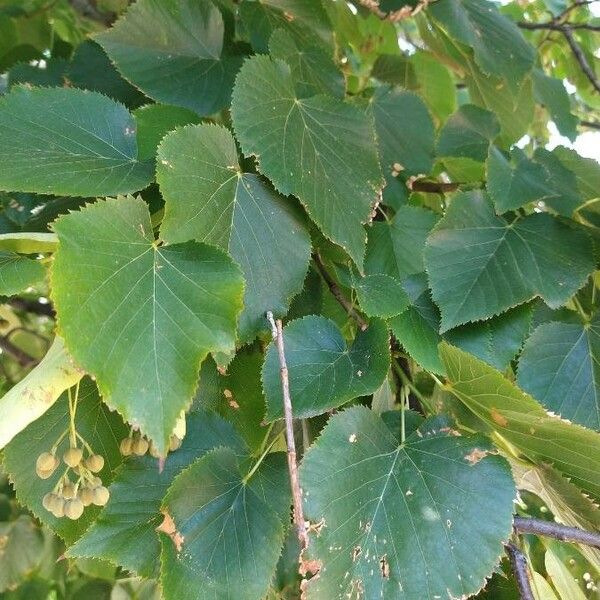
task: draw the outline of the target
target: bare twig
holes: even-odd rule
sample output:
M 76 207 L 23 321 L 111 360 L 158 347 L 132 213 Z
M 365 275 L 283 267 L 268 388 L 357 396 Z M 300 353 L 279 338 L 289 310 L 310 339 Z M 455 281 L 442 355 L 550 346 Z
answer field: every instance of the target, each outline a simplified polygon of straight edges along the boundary
M 515 517 L 513 524 L 515 531 L 522 533 L 529 533 L 557 539 L 562 541 L 579 543 L 600 548 L 600 534 L 598 533 L 563 525 L 557 523 L 534 518 Z
M 512 568 L 520 594 L 521 600 L 535 600 L 529 578 L 527 559 L 523 552 L 512 543 L 508 543 L 506 546 Z
M 564 27 L 574 30 L 579 29 L 593 31 L 600 31 L 600 25 L 594 25 L 586 23 L 573 23 L 569 22 L 561 23 L 552 22 L 537 23 L 525 22 L 518 22 L 518 26 L 523 29 L 530 30 L 552 30 L 562 32 Z
M 590 121 L 584 120 L 580 120 L 579 123 L 582 127 L 586 127 L 591 129 L 600 130 L 600 122 Z
M 19 365 L 24 368 L 28 368 L 33 366 L 37 363 L 36 359 L 18 347 L 5 337 L 0 337 L 0 349 L 15 360 L 16 360 Z
M 581 48 L 577 43 L 570 28 L 564 25 L 561 30 L 574 55 L 582 70 L 596 91 L 600 93 L 600 83 L 596 78 L 595 74 L 588 62 L 586 57 Z
M 344 295 L 335 281 L 327 270 L 319 254 L 315 252 L 313 255 L 313 259 L 322 277 L 326 283 L 331 293 L 348 314 L 350 316 L 354 319 L 362 331 L 367 328 L 367 323 L 355 309 L 352 304 Z
M 281 319 L 275 321 L 270 310 L 266 315 L 272 330 L 272 336 L 278 352 L 280 367 L 280 375 L 282 387 L 288 464 L 292 493 L 294 512 L 294 519 L 302 552 L 309 546 L 308 534 L 304 517 L 302 503 L 302 494 L 299 481 L 293 425 L 292 407 L 289 386 L 289 380 L 285 352 Z

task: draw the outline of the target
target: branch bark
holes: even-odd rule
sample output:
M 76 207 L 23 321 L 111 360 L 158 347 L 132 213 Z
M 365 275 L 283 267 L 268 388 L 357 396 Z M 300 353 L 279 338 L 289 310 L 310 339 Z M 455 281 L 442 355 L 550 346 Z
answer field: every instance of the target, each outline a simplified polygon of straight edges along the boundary
M 512 543 L 508 543 L 506 546 L 507 551 L 520 594 L 521 600 L 535 600 L 529 578 L 527 559 L 523 552 Z
M 600 83 L 596 78 L 595 73 L 589 64 L 583 51 L 577 43 L 569 26 L 563 25 L 560 31 L 561 31 L 573 53 L 582 70 L 596 91 L 596 92 L 600 93 Z
M 361 330 L 365 330 L 368 324 L 354 308 L 351 302 L 346 298 L 341 290 L 326 268 L 318 252 L 313 254 L 313 259 L 322 277 L 326 283 L 331 293 L 348 314 L 351 317 L 356 321 Z
M 281 319 L 275 321 L 270 310 L 266 315 L 272 330 L 272 336 L 278 351 L 282 389 L 288 464 L 294 509 L 294 520 L 301 549 L 301 556 L 308 546 L 309 542 L 302 504 L 302 493 L 299 481 L 296 450 L 294 437 L 292 407 L 289 386 L 289 381 Z
M 515 531 L 519 533 L 529 533 L 546 537 L 550 537 L 567 542 L 573 542 L 595 547 L 600 548 L 600 534 L 593 532 L 552 522 L 534 518 L 515 517 L 513 524 Z

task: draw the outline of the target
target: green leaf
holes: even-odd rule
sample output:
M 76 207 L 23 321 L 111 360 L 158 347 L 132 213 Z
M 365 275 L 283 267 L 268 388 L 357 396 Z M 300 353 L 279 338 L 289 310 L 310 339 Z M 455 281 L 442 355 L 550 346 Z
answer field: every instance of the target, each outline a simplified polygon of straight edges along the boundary
M 58 240 L 56 234 L 52 233 L 31 232 L 17 233 L 10 233 L 0 234 L 0 249 L 11 252 L 26 254 L 54 252 L 57 246 Z
M 500 128 L 496 116 L 491 112 L 472 104 L 464 104 L 455 113 L 450 116 L 440 131 L 436 151 L 437 155 L 443 157 L 453 157 L 468 158 L 478 162 L 484 162 L 487 158 L 489 146 L 500 132 Z
M 189 124 L 198 123 L 200 120 L 197 114 L 187 109 L 175 106 L 160 104 L 150 104 L 137 109 L 133 113 L 137 124 L 138 132 L 137 136 L 139 149 L 139 154 L 142 159 L 155 159 L 158 146 L 166 134 L 175 129 Z
M 60 194 L 70 196 L 99 196 L 130 192 L 145 188 L 152 180 L 152 165 L 138 160 L 134 120 L 130 113 L 121 105 L 97 93 L 67 88 L 29 88 L 19 87 L 0 99 L 0 160 L 3 166 L 0 176 L 0 188 L 4 190 Z
M 345 80 L 343 75 L 339 70 L 333 60 L 325 50 L 317 46 L 301 47 L 288 32 L 282 29 L 276 29 L 269 41 L 269 52 L 273 58 L 280 59 L 286 62 L 290 67 L 292 77 L 295 83 L 295 90 L 300 98 L 312 96 L 320 93 L 343 99 L 345 94 Z
M 553 186 L 548 172 L 543 165 L 528 159 L 520 149 L 516 148 L 512 150 L 509 161 L 498 149 L 491 146 L 487 162 L 487 188 L 499 214 L 522 207 L 531 202 L 547 201 L 551 199 L 552 203 L 564 204 L 569 198 L 563 198 L 560 191 Z M 573 191 L 569 191 L 569 195 L 573 196 Z
M 490 427 L 495 430 L 515 448 L 533 462 L 551 465 L 587 493 L 600 499 L 600 437 L 597 433 L 548 414 L 540 404 L 497 371 L 485 363 L 446 343 L 441 343 L 440 354 L 448 379 L 448 389 L 472 412 Z
M 426 275 L 422 273 L 405 279 L 402 283 L 404 289 L 410 300 L 410 306 L 402 313 L 389 321 L 390 328 L 398 342 L 404 347 L 414 360 L 427 370 L 440 374 L 444 372 L 440 361 L 437 348 L 441 340 L 439 332 L 440 318 L 438 309 L 431 299 L 431 293 L 428 286 Z
M 554 322 L 540 325 L 527 341 L 519 360 L 518 377 L 519 385 L 549 409 L 565 418 L 590 428 L 600 430 L 600 316 L 596 316 L 590 323 L 573 324 Z
M 333 38 L 330 22 L 322 2 L 318 0 L 263 0 L 259 2 L 252 0 L 242 0 L 239 7 L 240 31 L 242 37 L 250 42 L 255 50 L 260 53 L 267 53 L 269 49 L 269 41 L 274 31 L 279 28 L 283 29 L 291 35 L 299 46 L 304 49 L 318 47 L 331 50 L 333 43 Z
M 423 272 L 425 268 L 423 258 L 426 240 L 431 230 L 439 219 L 438 215 L 424 208 L 409 205 L 401 207 L 390 221 L 382 222 L 376 222 L 369 228 L 367 248 L 365 259 L 365 270 L 368 274 L 383 273 L 395 278 L 400 279 Z
M 14 589 L 23 582 L 39 564 L 43 556 L 44 544 L 44 537 L 42 532 L 31 517 L 27 515 L 20 515 L 16 520 L 8 522 L 0 522 L 0 539 L 2 543 L 2 551 L 0 555 L 0 592 Z
M 182 543 L 179 550 L 167 536 L 162 537 L 162 556 L 161 585 L 165 600 L 179 599 L 186 596 L 195 598 L 222 597 L 257 599 L 264 597 L 275 571 L 284 537 L 284 529 L 277 513 L 252 487 L 252 477 L 247 483 L 244 479 L 236 456 L 230 448 L 220 448 L 206 455 L 177 477 L 164 500 L 164 509 L 172 518 Z
M 234 139 L 227 129 L 206 124 L 181 129 L 168 135 L 160 146 L 157 176 L 166 204 L 161 233 L 165 242 L 176 243 L 192 239 L 220 246 L 227 250 L 241 268 L 247 283 L 243 311 L 240 317 L 240 339 L 247 342 L 268 328 L 264 313 L 269 310 L 278 316 L 285 316 L 292 297 L 301 290 L 310 258 L 310 240 L 302 219 L 291 202 L 273 191 L 265 181 L 253 174 L 243 174 L 239 167 Z
M 519 140 L 530 128 L 534 116 L 535 104 L 531 79 L 527 77 L 515 91 L 509 83 L 499 78 L 492 76 L 487 76 L 479 70 L 473 62 L 467 60 L 468 70 L 466 80 L 471 101 L 493 112 L 500 123 L 501 131 L 499 142 L 502 147 L 508 147 Z
M 410 64 L 413 66 L 420 94 L 440 122 L 444 122 L 456 109 L 456 87 L 450 72 L 433 54 L 420 50 L 410 57 Z
M 4 467 L 12 482 L 19 502 L 26 507 L 43 523 L 49 526 L 69 544 L 81 536 L 95 519 L 100 511 L 98 507 L 91 506 L 86 508 L 82 517 L 75 521 L 65 518 L 56 518 L 42 506 L 42 499 L 45 494 L 51 491 L 64 472 L 64 465 L 58 468 L 50 478 L 45 480 L 39 479 L 36 474 L 36 461 L 41 452 L 49 452 L 53 445 L 69 426 L 69 414 L 67 393 L 65 392 L 45 413 L 17 435 L 4 449 Z M 95 384 L 86 377 L 81 383 L 79 391 L 76 418 L 77 431 L 89 444 L 94 451 L 104 457 L 105 465 L 99 475 L 104 485 L 108 486 L 113 478 L 115 469 L 121 464 L 122 459 L 119 449 L 119 441 L 128 434 L 128 430 L 118 415 L 110 411 L 100 399 Z M 69 446 L 68 436 L 58 447 L 57 456 L 61 456 Z
M 317 415 L 339 406 L 357 397 L 370 394 L 376 391 L 384 380 L 390 365 L 389 336 L 384 322 L 374 319 L 367 329 L 358 333 L 352 345 L 349 349 L 338 328 L 332 321 L 320 316 L 309 316 L 289 323 L 283 331 L 293 411 L 296 418 L 305 418 Z M 267 421 L 283 418 L 282 397 L 279 362 L 276 347 L 271 343 L 267 349 L 263 371 L 263 385 L 267 402 Z
M 241 57 L 233 55 L 224 46 L 224 25 L 221 13 L 209 0 L 138 0 L 113 27 L 95 37 L 122 74 L 148 96 L 157 101 L 191 109 L 203 116 L 217 112 L 228 104 L 235 76 L 241 64 Z
M 355 285 L 356 292 L 362 309 L 368 316 L 375 317 L 390 318 L 404 311 L 408 306 L 410 301 L 402 286 L 398 280 L 384 274 L 367 275 L 360 279 Z
M 495 4 L 486 0 L 441 0 L 428 8 L 428 12 L 453 39 L 473 48 L 475 61 L 485 73 L 503 77 L 512 88 L 518 89 L 521 81 L 534 65 L 535 52 L 532 46 L 528 44 L 514 22 L 500 13 Z
M 575 174 L 578 189 L 584 201 L 594 199 L 600 197 L 600 166 L 596 160 L 582 157 L 574 150 L 561 146 L 559 146 L 551 152 L 560 162 L 565 168 Z
M 18 63 L 7 72 L 8 90 L 17 85 L 28 84 L 32 86 L 59 87 L 63 86 L 65 79 L 68 62 L 62 59 L 49 58 L 42 69 L 39 65 L 34 65 L 26 63 Z
M 545 567 L 549 577 L 558 593 L 561 598 L 567 598 L 570 600 L 586 600 L 587 596 L 583 591 L 573 575 L 567 567 L 551 549 L 547 549 L 545 555 Z
M 43 415 L 53 404 L 65 390 L 73 386 L 82 378 L 83 374 L 75 365 L 65 349 L 62 339 L 57 336 L 44 357 L 37 366 L 7 392 L 0 400 L 0 448 L 2 448 L 31 423 Z
M 593 268 L 591 243 L 584 232 L 572 228 L 546 214 L 534 214 L 511 223 L 495 215 L 488 198 L 482 192 L 456 193 L 446 213 L 428 237 L 425 259 L 433 296 L 442 313 L 441 331 L 475 320 L 484 319 L 539 296 L 553 309 L 562 306 L 582 286 Z
M 194 242 L 161 246 L 154 239 L 148 208 L 142 200 L 127 197 L 98 202 L 61 218 L 53 224 L 60 241 L 52 269 L 52 295 L 58 315 L 59 328 L 69 349 L 78 363 L 96 376 L 100 390 L 108 403 L 153 440 L 159 452 L 163 453 L 180 412 L 190 404 L 197 381 L 199 365 L 209 352 L 229 352 L 234 348 L 236 319 L 241 307 L 243 283 L 239 269 L 218 249 Z
M 215 415 L 202 411 L 190 413 L 186 418 L 187 434 L 180 449 L 167 455 L 162 471 L 158 468 L 157 460 L 150 457 L 130 457 L 118 471 L 110 488 L 110 501 L 93 524 L 77 542 L 68 549 L 68 557 L 95 557 L 110 561 L 143 577 L 158 577 L 160 549 L 160 542 L 156 529 L 164 519 L 160 512 L 162 500 L 175 477 L 195 460 L 213 448 L 225 445 L 235 449 L 240 455 L 246 451 L 244 445 L 234 431 L 231 425 Z
M 369 111 L 372 115 L 375 124 L 382 169 L 387 179 L 397 176 L 398 172 L 409 175 L 429 174 L 433 166 L 434 148 L 434 127 L 432 119 L 426 106 L 419 96 L 411 92 L 385 85 L 377 88 L 369 101 Z
M 227 374 L 219 374 L 219 401 L 216 410 L 233 425 L 249 447 L 253 451 L 259 448 L 268 432 L 268 428 L 263 423 L 265 412 L 265 399 L 263 394 L 261 376 L 263 360 L 263 354 L 257 347 L 245 347 L 240 349 L 227 369 Z
M 24 290 L 28 287 L 44 281 L 46 271 L 41 261 L 33 259 L 13 253 L 0 251 L 0 294 L 10 296 L 18 293 Z
M 381 419 L 365 407 L 353 407 L 331 418 L 317 442 L 308 452 L 301 467 L 301 481 L 304 492 L 306 517 L 313 523 L 325 523 L 320 533 L 311 537 L 310 557 L 322 562 L 320 574 L 308 582 L 307 598 L 361 597 L 391 599 L 467 597 L 481 588 L 503 552 L 503 543 L 510 534 L 515 491 L 508 463 L 500 456 L 486 456 L 493 449 L 483 436 L 461 437 L 433 433 L 423 437 L 414 434 L 401 446 Z
M 121 76 L 101 46 L 92 40 L 87 40 L 76 47 L 66 75 L 69 82 L 76 87 L 102 93 L 130 107 L 136 107 L 149 101 L 144 95 Z
M 359 109 L 336 99 L 320 95 L 305 99 L 297 99 L 289 67 L 281 61 L 262 56 L 255 56 L 245 62 L 237 78 L 233 94 L 232 115 L 235 130 L 244 154 L 257 156 L 259 168 L 283 195 L 294 194 L 302 201 L 310 215 L 326 236 L 345 249 L 361 269 L 365 245 L 365 233 L 362 225 L 370 220 L 371 211 L 382 185 L 373 131 L 366 115 Z
M 532 316 L 532 307 L 529 303 L 516 307 L 486 321 L 467 324 L 446 332 L 444 338 L 454 345 L 478 357 L 497 369 L 502 370 L 506 369 L 520 349 L 529 332 Z
M 576 116 L 571 113 L 570 99 L 563 83 L 560 79 L 548 76 L 540 69 L 534 68 L 532 76 L 534 88 L 534 93 L 536 100 L 546 108 L 552 121 L 555 123 L 560 133 L 573 141 L 577 138 L 577 128 L 578 120 Z

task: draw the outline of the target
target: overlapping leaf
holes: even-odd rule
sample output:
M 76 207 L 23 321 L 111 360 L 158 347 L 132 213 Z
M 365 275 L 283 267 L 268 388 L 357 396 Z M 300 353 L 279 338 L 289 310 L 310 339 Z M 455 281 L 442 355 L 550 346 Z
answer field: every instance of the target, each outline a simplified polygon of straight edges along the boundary
M 448 389 L 473 413 L 490 427 L 498 432 L 519 451 L 533 462 L 550 464 L 584 491 L 598 499 L 600 495 L 600 437 L 597 433 L 548 414 L 540 404 L 493 368 L 463 351 L 442 342 L 439 352 L 448 377 Z
M 43 265 L 40 261 L 13 253 L 0 251 L 0 294 L 9 296 L 21 292 L 30 286 L 44 281 L 46 271 Z
M 135 191 L 146 187 L 152 179 L 152 163 L 138 161 L 135 123 L 131 114 L 120 104 L 97 93 L 65 88 L 29 88 L 19 87 L 0 99 L 0 157 L 3 167 L 0 173 L 0 190 L 61 194 L 69 196 L 102 196 Z
M 192 239 L 221 246 L 226 249 L 241 267 L 246 281 L 245 307 L 240 317 L 240 337 L 244 342 L 267 328 L 265 312 L 269 310 L 282 317 L 287 311 L 291 297 L 300 291 L 308 266 L 310 255 L 310 240 L 301 216 L 290 201 L 280 196 L 262 179 L 253 174 L 240 173 L 234 139 L 226 129 L 211 125 L 199 125 L 178 130 L 170 134 L 162 143 L 159 151 L 158 180 L 167 203 L 161 233 L 164 240 L 170 243 L 183 242 Z
M 181 410 L 190 404 L 196 384 L 199 365 L 209 352 L 229 352 L 234 348 L 236 319 L 241 307 L 243 282 L 240 271 L 224 253 L 216 248 L 194 242 L 161 246 L 154 239 L 148 209 L 142 200 L 127 197 L 98 202 L 61 218 L 54 225 L 60 241 L 53 266 L 52 293 L 59 319 L 59 328 L 69 349 L 79 364 L 96 376 L 101 392 L 110 406 L 119 410 L 127 420 L 140 426 L 162 453 Z
M 333 322 L 321 316 L 310 316 L 292 322 L 285 327 L 283 331 L 294 417 L 303 418 L 323 413 L 359 396 L 371 394 L 377 390 L 387 374 L 390 358 L 388 333 L 384 322 L 374 319 L 366 330 L 358 333 L 352 345 L 349 349 L 339 330 Z M 267 350 L 263 371 L 263 383 L 267 404 L 267 420 L 283 418 L 282 397 L 279 362 L 276 348 L 272 342 Z
M 479 589 L 490 574 L 503 550 L 502 545 L 510 533 L 515 490 L 507 461 L 497 456 L 485 456 L 493 449 L 483 437 L 458 437 L 433 433 L 410 436 L 401 446 L 380 418 L 366 408 L 354 407 L 332 417 L 319 439 L 306 455 L 301 470 L 307 519 L 315 523 L 324 523 L 319 535 L 313 536 L 310 549 L 311 557 L 321 562 L 321 572 L 307 585 L 307 598 L 355 597 L 394 599 L 466 597 Z
M 600 317 L 596 316 L 590 323 L 578 324 L 554 322 L 540 325 L 527 341 L 519 361 L 518 382 L 521 387 L 549 409 L 565 418 L 593 429 L 600 430 Z
M 157 460 L 150 457 L 131 457 L 119 470 L 110 488 L 111 498 L 109 503 L 92 525 L 78 541 L 68 549 L 70 557 L 95 557 L 110 561 L 141 576 L 154 578 L 158 575 L 160 548 L 159 538 L 156 529 L 163 520 L 160 509 L 165 494 L 176 476 L 196 459 L 213 448 L 225 445 L 243 454 L 245 449 L 231 425 L 214 415 L 201 411 L 187 415 L 187 434 L 180 449 L 167 456 L 162 471 L 158 468 Z
M 241 64 L 241 58 L 224 47 L 224 25 L 221 13 L 209 0 L 140 0 L 129 8 L 126 14 L 110 29 L 100 34 L 96 38 L 124 76 L 150 97 L 158 101 L 192 109 L 202 115 L 212 114 L 228 104 L 235 76 Z
M 220 448 L 202 457 L 176 479 L 164 500 L 163 509 L 173 521 L 176 529 L 172 539 L 163 535 L 161 581 L 165 599 L 220 597 L 236 597 L 250 600 L 264 597 L 276 567 L 284 537 L 284 529 L 278 513 L 253 486 L 254 476 L 247 480 L 233 451 L 228 448 Z
M 282 194 L 294 194 L 300 199 L 324 234 L 346 250 L 361 269 L 366 242 L 363 224 L 368 221 L 382 183 L 373 130 L 366 115 L 356 107 L 337 99 L 322 95 L 299 99 L 296 95 L 290 69 L 285 62 L 262 56 L 256 56 L 246 61 L 237 79 L 233 94 L 232 115 L 235 130 L 244 154 L 257 156 L 260 171 L 268 177 Z
M 590 241 L 584 232 L 572 228 L 546 214 L 535 214 L 511 223 L 495 215 L 488 198 L 480 192 L 456 194 L 446 213 L 429 236 L 424 254 L 434 299 L 441 309 L 442 317 L 441 328 L 442 332 L 461 324 L 490 317 L 539 295 L 551 308 L 557 308 L 567 302 L 574 292 L 582 286 L 593 267 Z

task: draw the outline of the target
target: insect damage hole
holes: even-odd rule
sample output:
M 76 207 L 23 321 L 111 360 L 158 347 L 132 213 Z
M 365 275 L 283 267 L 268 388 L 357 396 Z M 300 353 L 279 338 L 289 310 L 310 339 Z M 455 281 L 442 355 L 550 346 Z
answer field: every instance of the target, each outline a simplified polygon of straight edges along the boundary
M 389 563 L 387 559 L 387 555 L 384 555 L 380 558 L 379 563 L 380 571 L 383 578 L 388 579 L 390 575 L 390 570 Z

